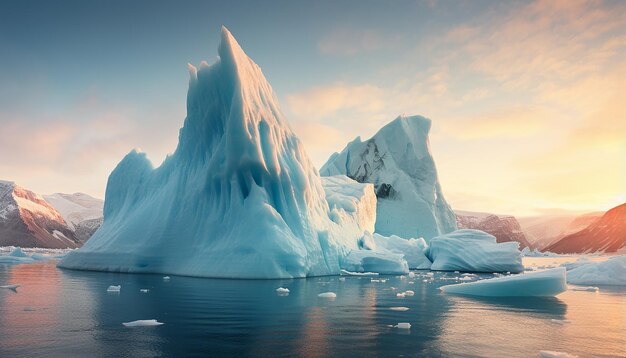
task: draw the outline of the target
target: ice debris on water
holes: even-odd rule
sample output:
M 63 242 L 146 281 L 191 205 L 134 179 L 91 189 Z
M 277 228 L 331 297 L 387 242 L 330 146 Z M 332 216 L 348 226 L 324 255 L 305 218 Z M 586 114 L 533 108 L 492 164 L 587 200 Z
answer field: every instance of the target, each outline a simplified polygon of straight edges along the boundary
M 287 295 L 291 292 L 290 291 L 288 288 L 280 287 L 276 289 L 276 293 L 279 295 Z
M 393 327 L 396 327 L 394 328 L 403 329 L 409 329 L 411 328 L 411 324 L 409 323 L 399 323 Z
M 149 289 L 140 289 L 140 292 L 143 293 L 148 293 L 149 291 Z
M 149 319 L 147 320 L 138 320 L 129 322 L 121 323 L 126 327 L 131 327 L 150 326 L 157 326 L 165 324 L 161 322 L 159 322 L 155 319 Z
M 112 285 L 107 288 L 107 292 L 112 293 L 119 293 L 121 289 L 121 285 Z
M 390 310 L 397 311 L 407 311 L 410 309 L 407 307 L 397 306 L 399 307 L 390 307 Z
M 326 293 L 322 293 L 318 294 L 318 297 L 323 298 L 328 298 L 333 299 L 337 297 L 336 293 L 332 292 L 324 292 Z

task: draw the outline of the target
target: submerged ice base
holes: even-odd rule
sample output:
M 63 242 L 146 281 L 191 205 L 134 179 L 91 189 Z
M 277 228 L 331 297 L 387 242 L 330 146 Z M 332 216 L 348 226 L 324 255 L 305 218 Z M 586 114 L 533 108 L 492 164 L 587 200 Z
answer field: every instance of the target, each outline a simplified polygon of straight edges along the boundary
M 555 296 L 567 290 L 566 277 L 566 270 L 563 268 L 557 268 L 546 271 L 514 275 L 465 283 L 443 286 L 439 289 L 446 293 L 476 296 L 499 297 L 524 297 L 528 296 L 537 297 L 550 297 Z

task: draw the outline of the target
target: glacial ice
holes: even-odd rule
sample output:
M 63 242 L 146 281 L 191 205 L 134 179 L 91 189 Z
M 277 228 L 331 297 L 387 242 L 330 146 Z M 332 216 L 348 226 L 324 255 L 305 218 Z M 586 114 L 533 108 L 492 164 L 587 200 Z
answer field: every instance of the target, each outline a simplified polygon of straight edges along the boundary
M 126 327 L 132 327 L 151 326 L 157 326 L 165 324 L 161 322 L 159 322 L 155 319 L 149 319 L 147 320 L 136 320 L 136 321 L 121 323 Z
M 376 232 L 386 236 L 395 235 L 402 237 L 423 237 L 427 241 L 433 237 L 456 230 L 456 216 L 444 198 L 429 144 L 428 136 L 431 126 L 431 120 L 421 116 L 400 116 L 382 128 L 371 138 L 365 141 L 358 137 L 347 145 L 341 153 L 334 153 L 320 170 L 321 176 L 345 175 L 359 182 L 365 182 L 374 184 L 378 199 L 377 208 Z
M 375 228 L 376 218 L 376 197 L 373 185 L 368 183 L 360 183 L 343 175 L 336 176 L 322 177 L 322 184 L 329 207 L 329 215 L 332 221 L 342 226 L 342 230 L 356 230 L 353 235 L 362 235 L 364 231 L 373 232 Z
M 351 202 L 349 196 L 360 195 L 367 199 L 369 186 L 349 185 L 356 193 L 346 193 L 342 187 L 331 191 L 330 205 L 322 181 L 300 142 L 284 119 L 273 91 L 259 67 L 247 56 L 227 29 L 223 28 L 218 60 L 212 66 L 189 67 L 190 77 L 185 124 L 180 131 L 178 147 L 157 169 L 152 166 L 145 154 L 133 150 L 119 163 L 109 177 L 106 189 L 103 224 L 83 247 L 68 254 L 58 265 L 66 268 L 124 272 L 145 272 L 221 278 L 290 278 L 339 274 L 342 260 L 358 249 L 357 242 L 364 234 L 356 228 L 371 227 L 371 219 L 366 218 L 367 201 Z M 386 257 L 353 255 L 344 262 L 351 264 L 358 258 L 362 267 L 387 266 Z M 333 178 L 325 181 L 330 190 Z
M 440 271 L 490 272 L 505 272 L 518 273 L 524 270 L 520 253 L 518 249 L 519 243 L 513 242 L 496 243 L 496 237 L 479 230 L 461 229 L 448 234 L 439 236 L 430 240 L 426 255 L 432 262 L 431 270 Z
M 622 286 L 626 284 L 626 255 L 619 255 L 602 262 L 594 262 L 585 264 L 572 269 L 567 272 L 567 282 L 571 284 L 580 285 L 591 285 L 595 286 L 610 285 Z
M 454 284 L 440 287 L 443 292 L 455 294 L 477 296 L 504 297 L 534 296 L 543 297 L 548 297 L 555 296 L 567 290 L 566 280 L 565 276 L 567 271 L 563 268 L 557 268 L 544 271 L 506 276 L 467 283 Z

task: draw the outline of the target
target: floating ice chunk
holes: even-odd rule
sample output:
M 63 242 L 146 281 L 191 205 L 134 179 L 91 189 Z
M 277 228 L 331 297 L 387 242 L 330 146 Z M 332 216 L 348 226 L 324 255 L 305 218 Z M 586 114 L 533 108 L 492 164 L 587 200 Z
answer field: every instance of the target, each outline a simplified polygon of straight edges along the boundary
M 562 325 L 571 323 L 571 321 L 567 320 L 551 319 L 551 322 Z
M 137 320 L 135 321 L 122 323 L 124 326 L 129 327 L 152 326 L 157 326 L 162 325 L 165 323 L 159 322 L 155 319 L 149 319 L 147 320 Z
M 355 272 L 344 270 L 342 268 L 341 273 L 342 275 L 355 276 L 377 276 L 380 274 L 377 272 Z
M 479 296 L 508 297 L 511 296 L 537 296 L 544 297 L 555 296 L 567 290 L 565 279 L 565 268 L 556 268 L 550 270 L 538 272 L 514 275 L 465 283 L 444 286 L 440 287 L 443 292 L 457 294 Z
M 550 351 L 541 351 L 540 353 L 540 357 L 543 358 L 578 358 L 578 356 L 564 352 Z
M 288 295 L 290 292 L 291 291 L 287 288 L 280 287 L 276 289 L 276 293 L 279 295 Z
M 598 292 L 599 290 L 599 288 L 594 286 L 568 286 L 568 289 L 572 291 L 579 291 Z
M 414 296 L 415 292 L 414 294 L 414 291 L 410 290 L 408 290 L 404 292 L 405 296 Z
M 140 289 L 140 292 L 143 293 L 148 293 L 149 291 L 149 289 Z
M 163 281 L 169 281 L 170 279 L 170 277 L 168 276 L 164 276 L 163 279 Z
M 17 257 L 28 258 L 29 256 L 25 253 L 24 253 L 20 247 L 17 247 L 8 255 L 12 257 Z
M 433 263 L 430 269 L 440 271 L 492 272 L 511 272 L 518 273 L 523 271 L 522 258 L 518 248 L 519 242 L 512 242 L 496 243 L 496 237 L 479 230 L 463 229 L 431 239 L 426 254 Z
M 430 269 L 431 265 L 431 262 L 424 253 L 428 246 L 423 238 L 416 239 L 412 238 L 408 239 L 403 238 L 393 235 L 389 236 L 389 237 L 374 233 L 371 238 L 375 243 L 379 251 L 382 247 L 389 252 L 403 255 L 410 269 Z M 363 236 L 366 236 L 370 233 L 367 233 Z
M 398 293 L 397 292 L 396 297 L 401 298 L 405 298 L 406 295 L 403 291 L 402 293 Z
M 118 286 L 112 285 L 107 288 L 107 292 L 112 293 L 119 293 L 121 289 L 121 285 L 116 285 Z
M 595 262 L 586 264 L 573 269 L 567 273 L 567 281 L 572 284 L 579 285 L 626 285 L 626 255 L 621 255 L 609 259 L 603 262 Z
M 346 257 L 341 261 L 341 267 L 345 270 L 353 272 L 376 272 L 382 274 L 403 274 L 409 272 L 407 261 L 404 259 L 402 254 L 380 251 L 354 249 L 350 251 Z
M 409 309 L 408 307 L 404 307 L 401 306 L 397 307 L 390 307 L 390 310 L 397 311 L 408 311 Z
M 19 284 L 16 284 L 12 285 L 4 285 L 0 286 L 0 289 L 6 289 L 11 290 L 15 292 L 17 292 L 17 288 L 21 287 L 20 286 Z
M 462 277 L 457 280 L 461 281 L 473 281 L 473 277 L 465 276 L 466 277 Z
M 332 292 L 324 292 L 326 293 L 322 293 L 318 294 L 318 297 L 323 298 L 333 299 L 337 297 L 336 293 Z
M 399 329 L 409 329 L 411 328 L 411 324 L 409 323 L 398 323 L 398 324 L 393 327 L 395 327 Z
M 415 273 L 413 272 L 409 272 L 408 276 L 410 277 L 408 278 L 414 278 L 415 277 Z

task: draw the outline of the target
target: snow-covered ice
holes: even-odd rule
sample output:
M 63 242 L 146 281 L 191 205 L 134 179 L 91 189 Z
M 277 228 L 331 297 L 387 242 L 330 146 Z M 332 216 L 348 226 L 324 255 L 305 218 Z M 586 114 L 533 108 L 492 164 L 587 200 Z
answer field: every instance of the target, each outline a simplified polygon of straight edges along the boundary
M 276 293 L 279 295 L 288 295 L 290 292 L 291 291 L 287 288 L 280 287 L 276 289 Z
M 609 285 L 617 285 L 619 286 L 626 285 L 626 255 L 619 255 L 602 262 L 594 262 L 585 264 L 570 270 L 567 273 L 567 281 L 572 284 L 579 285 L 590 285 L 594 286 Z
M 507 272 L 518 273 L 523 271 L 522 258 L 518 249 L 520 243 L 512 242 L 496 243 L 496 237 L 479 230 L 461 229 L 448 234 L 439 236 L 430 240 L 426 254 L 432 262 L 431 270 L 444 271 L 487 272 Z
M 393 327 L 400 329 L 409 329 L 411 328 L 411 324 L 410 323 L 406 323 L 402 322 L 403 323 L 399 323 Z
M 231 278 L 292 278 L 340 274 L 342 260 L 351 251 L 358 250 L 358 241 L 364 234 L 354 229 L 371 225 L 363 216 L 358 206 L 368 207 L 365 199 L 350 213 L 352 203 L 343 199 L 357 193 L 349 193 L 329 204 L 322 180 L 301 143 L 285 120 L 274 93 L 259 67 L 244 52 L 229 31 L 223 27 L 217 62 L 212 65 L 189 66 L 190 78 L 187 100 L 187 116 L 179 135 L 178 148 L 156 169 L 144 154 L 133 149 L 117 166 L 109 177 L 106 189 L 103 226 L 81 248 L 68 254 L 58 265 L 67 268 L 93 270 L 174 274 L 193 276 Z M 345 215 L 338 223 L 332 220 L 339 218 L 341 209 Z M 365 194 L 368 186 L 359 186 Z M 370 262 L 381 262 L 377 256 Z
M 409 309 L 408 307 L 404 307 L 401 306 L 397 307 L 390 307 L 390 310 L 397 311 L 408 311 Z
M 147 320 L 136 320 L 136 321 L 121 323 L 126 327 L 133 327 L 152 326 L 157 326 L 165 324 L 161 322 L 159 322 L 155 319 L 149 319 Z
M 322 293 L 318 294 L 318 297 L 322 298 L 326 298 L 333 299 L 337 297 L 336 293 L 332 292 L 324 292 L 326 293 Z
M 473 282 L 450 285 L 439 287 L 443 292 L 448 293 L 467 295 L 501 297 L 533 296 L 546 297 L 555 296 L 567 290 L 566 279 L 565 280 L 566 270 L 563 268 L 557 268 L 545 271 L 505 276 L 491 279 L 487 279 Z
M 366 182 L 374 184 L 378 198 L 377 209 L 376 232 L 386 236 L 395 235 L 402 237 L 423 237 L 427 240 L 433 237 L 456 229 L 456 217 L 444 197 L 439 181 L 433 157 L 430 149 L 428 136 L 431 126 L 431 120 L 421 116 L 400 116 L 382 128 L 371 138 L 365 141 L 358 137 L 347 145 L 341 153 L 334 153 L 320 170 L 322 176 L 346 175 L 360 182 Z

